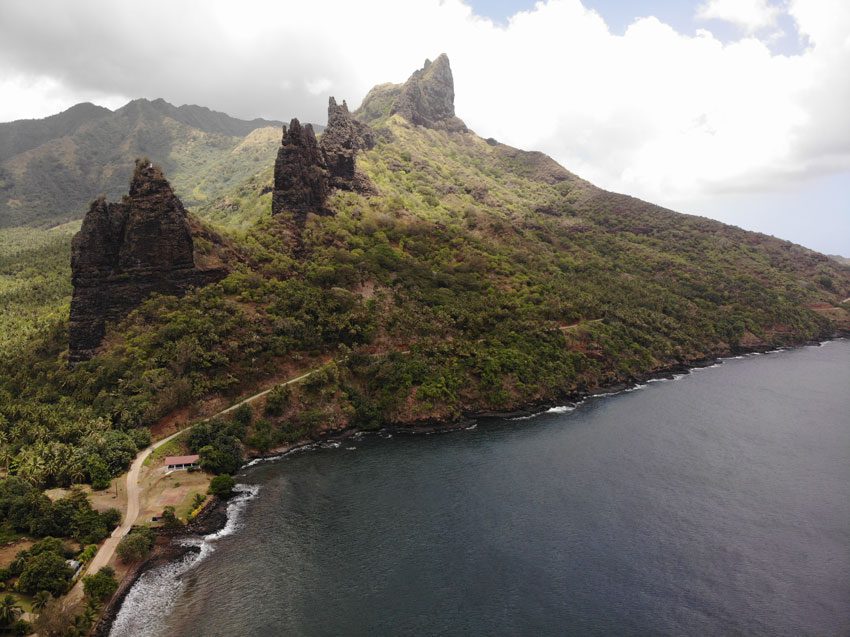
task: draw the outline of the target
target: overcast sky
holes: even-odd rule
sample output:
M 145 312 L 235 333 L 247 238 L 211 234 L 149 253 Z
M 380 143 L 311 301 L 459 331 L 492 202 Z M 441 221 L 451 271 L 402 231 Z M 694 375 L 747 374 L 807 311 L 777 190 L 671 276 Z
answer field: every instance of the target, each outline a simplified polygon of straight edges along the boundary
M 175 104 L 196 103 L 241 117 L 299 118 L 324 123 L 328 95 L 344 98 L 354 107 L 375 83 L 403 80 L 428 57 L 447 52 L 455 74 L 456 112 L 475 132 L 522 148 L 543 150 L 574 172 L 606 188 L 638 196 L 682 211 L 705 215 L 786 238 L 825 252 L 850 254 L 850 2 L 843 0 L 551 0 L 534 4 L 526 0 L 390 0 L 285 2 L 268 0 L 114 2 L 105 0 L 2 0 L 0 8 L 0 121 L 49 115 L 84 100 L 115 108 L 134 97 L 163 98 Z

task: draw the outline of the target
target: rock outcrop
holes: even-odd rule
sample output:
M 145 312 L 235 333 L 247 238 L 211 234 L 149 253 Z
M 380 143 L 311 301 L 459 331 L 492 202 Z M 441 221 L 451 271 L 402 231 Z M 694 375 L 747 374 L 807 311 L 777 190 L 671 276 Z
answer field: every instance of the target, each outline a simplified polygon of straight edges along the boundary
M 345 100 L 340 106 L 334 98 L 330 96 L 329 101 L 327 125 L 321 137 L 320 146 L 328 172 L 331 186 L 345 190 L 364 191 L 372 191 L 371 186 L 365 176 L 356 171 L 355 159 L 358 151 L 372 149 L 375 144 L 374 133 L 368 125 L 352 118 Z
M 182 296 L 189 288 L 208 284 L 224 277 L 228 271 L 220 264 L 200 266 L 196 264 L 193 236 L 194 225 L 160 169 L 146 161 L 137 161 L 129 192 L 120 203 L 109 203 L 103 198 L 94 201 L 85 217 L 80 232 L 73 238 L 71 259 L 73 291 L 70 314 L 69 337 L 69 362 L 85 361 L 92 356 L 104 337 L 106 323 L 124 317 L 153 292 Z M 205 240 L 208 244 L 212 234 L 206 233 Z
M 327 168 L 311 125 L 307 124 L 302 127 L 298 119 L 292 119 L 288 128 L 283 125 L 283 135 L 275 163 L 274 176 L 274 187 L 272 199 L 272 214 L 278 214 L 285 210 L 290 210 L 298 216 L 305 216 L 309 212 L 322 213 L 325 209 L 325 202 L 330 190 L 330 186 Z
M 447 54 L 442 54 L 433 62 L 426 59 L 423 68 L 414 72 L 404 85 L 390 110 L 390 114 L 399 114 L 412 123 L 429 128 L 457 132 L 466 132 L 468 129 L 462 120 L 455 116 L 454 105 L 454 91 L 453 78 Z
M 370 149 L 375 145 L 374 133 L 369 126 L 352 118 L 345 101 L 340 106 L 332 96 L 329 100 L 327 125 L 318 143 L 310 123 L 302 126 L 298 119 L 292 119 L 288 129 L 285 125 L 275 164 L 272 203 L 272 214 L 276 215 L 285 210 L 293 212 L 297 221 L 302 220 L 309 211 L 319 214 L 326 212 L 325 202 L 332 188 L 336 188 L 372 194 L 374 189 L 366 176 L 356 170 L 356 155 L 358 151 Z

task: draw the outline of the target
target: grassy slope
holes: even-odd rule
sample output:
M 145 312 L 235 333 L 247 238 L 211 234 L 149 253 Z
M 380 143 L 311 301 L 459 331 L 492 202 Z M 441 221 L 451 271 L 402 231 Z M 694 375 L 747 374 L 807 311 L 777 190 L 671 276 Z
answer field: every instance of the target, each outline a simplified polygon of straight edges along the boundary
M 14 441 L 52 440 L 56 412 L 86 432 L 97 414 L 119 427 L 149 424 L 175 409 L 214 394 L 236 395 L 260 382 L 320 358 L 337 361 L 286 395 L 277 409 L 247 434 L 250 444 L 263 448 L 326 429 L 354 424 L 364 427 L 458 417 L 468 411 L 511 408 L 635 378 L 652 371 L 745 347 L 798 343 L 832 334 L 836 326 L 807 306 L 833 307 L 850 294 L 850 271 L 825 257 L 791 244 L 696 217 L 682 216 L 630 198 L 601 191 L 561 169 L 545 156 L 520 152 L 467 135 L 453 135 L 414 127 L 397 117 L 379 122 L 379 146 L 361 155 L 357 163 L 382 193 L 375 198 L 337 191 L 332 198 L 333 216 L 310 216 L 301 234 L 304 258 L 294 259 L 292 219 L 269 217 L 270 160 L 262 170 L 198 212 L 229 231 L 249 260 L 223 281 L 180 299 L 153 297 L 110 333 L 105 353 L 73 370 L 66 369 L 64 321 L 41 331 L 0 369 L 0 410 Z

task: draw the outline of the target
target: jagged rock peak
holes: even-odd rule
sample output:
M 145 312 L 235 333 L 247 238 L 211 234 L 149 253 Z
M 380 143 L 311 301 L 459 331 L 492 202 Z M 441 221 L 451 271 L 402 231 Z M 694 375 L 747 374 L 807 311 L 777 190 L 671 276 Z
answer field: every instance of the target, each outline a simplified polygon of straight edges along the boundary
M 144 159 L 137 159 L 136 164 L 129 191 L 130 198 L 148 195 L 159 192 L 167 195 L 174 196 L 173 190 L 160 167 Z
M 298 119 L 293 118 L 288 129 L 284 124 L 281 143 L 275 163 L 272 205 L 272 214 L 278 214 L 286 209 L 303 216 L 308 212 L 323 212 L 329 191 L 329 180 L 323 156 L 311 124 L 307 124 L 302 127 Z
M 322 134 L 320 145 L 323 150 L 333 144 L 356 150 L 365 150 L 373 148 L 375 144 L 375 135 L 370 126 L 353 118 L 349 111 L 348 106 L 345 100 L 339 106 L 332 95 L 329 99 L 327 126 Z
M 344 100 L 340 106 L 333 97 L 329 97 L 328 124 L 321 137 L 320 145 L 329 174 L 331 187 L 370 193 L 373 189 L 364 175 L 357 173 L 355 163 L 357 151 L 374 148 L 375 136 L 369 125 L 353 119 Z
M 227 274 L 224 267 L 195 267 L 193 231 L 186 211 L 159 167 L 146 160 L 137 160 L 128 195 L 119 203 L 109 203 L 102 197 L 93 202 L 83 221 L 81 229 L 73 239 L 71 261 L 73 290 L 69 329 L 69 362 L 78 362 L 90 358 L 102 341 L 107 321 L 118 320 L 127 314 L 153 292 L 181 295 L 191 287 L 214 282 Z
M 403 86 L 391 109 L 390 114 L 400 114 L 412 123 L 430 128 L 459 132 L 464 132 L 468 130 L 463 121 L 455 116 L 454 105 L 454 87 L 453 78 L 448 57 L 444 52 L 432 62 L 426 59 L 423 68 L 414 72 Z

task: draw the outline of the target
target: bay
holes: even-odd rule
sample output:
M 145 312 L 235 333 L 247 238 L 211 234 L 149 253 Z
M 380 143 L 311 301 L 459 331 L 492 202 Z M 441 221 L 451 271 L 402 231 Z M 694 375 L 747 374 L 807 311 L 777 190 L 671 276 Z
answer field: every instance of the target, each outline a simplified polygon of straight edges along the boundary
M 730 360 L 671 381 L 650 383 L 634 391 L 587 401 L 520 420 L 487 419 L 468 431 L 426 436 L 370 436 L 251 467 L 238 478 L 246 489 L 232 506 L 229 529 L 202 542 L 201 556 L 148 574 L 133 588 L 113 628 L 112 635 L 804 635 L 850 635 L 850 340 Z

